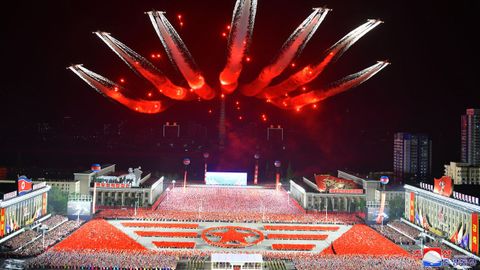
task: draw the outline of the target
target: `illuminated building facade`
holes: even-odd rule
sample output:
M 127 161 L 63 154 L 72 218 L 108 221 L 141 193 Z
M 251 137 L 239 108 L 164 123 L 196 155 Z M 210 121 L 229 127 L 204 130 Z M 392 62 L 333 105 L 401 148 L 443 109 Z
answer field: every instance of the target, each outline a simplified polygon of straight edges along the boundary
M 394 134 L 394 174 L 396 179 L 400 179 L 404 182 L 407 180 L 411 180 L 418 181 L 427 179 L 431 173 L 432 155 L 432 143 L 428 136 L 423 134 L 415 134 L 399 132 Z
M 461 116 L 461 161 L 473 165 L 480 165 L 480 109 L 467 109 L 466 114 Z

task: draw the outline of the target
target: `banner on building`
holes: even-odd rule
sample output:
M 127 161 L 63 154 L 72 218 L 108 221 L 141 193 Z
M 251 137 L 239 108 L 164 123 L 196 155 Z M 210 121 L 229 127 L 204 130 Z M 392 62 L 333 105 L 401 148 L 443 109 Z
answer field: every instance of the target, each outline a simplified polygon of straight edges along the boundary
M 329 189 L 329 193 L 333 193 L 346 194 L 363 194 L 363 189 Z
M 478 214 L 476 213 L 472 213 L 472 217 L 471 236 L 472 236 L 471 241 L 471 252 L 478 255 L 479 253 L 478 239 L 479 235 L 478 227 L 479 223 Z
M 42 201 L 42 216 L 47 214 L 47 204 L 48 194 L 46 191 L 44 194 L 43 192 L 42 198 L 43 196 Z
M 410 194 L 410 222 L 414 223 L 415 213 L 414 203 L 415 199 L 415 195 L 412 191 Z
M 452 185 L 452 181 L 451 177 L 447 176 L 443 176 L 439 179 L 434 178 L 434 193 L 449 197 L 452 195 L 453 190 Z
M 32 190 L 32 180 L 27 178 L 25 175 L 23 175 L 18 177 L 18 194 L 21 195 L 25 194 Z
M 0 237 L 3 237 L 5 232 L 5 208 L 1 208 L 0 211 Z

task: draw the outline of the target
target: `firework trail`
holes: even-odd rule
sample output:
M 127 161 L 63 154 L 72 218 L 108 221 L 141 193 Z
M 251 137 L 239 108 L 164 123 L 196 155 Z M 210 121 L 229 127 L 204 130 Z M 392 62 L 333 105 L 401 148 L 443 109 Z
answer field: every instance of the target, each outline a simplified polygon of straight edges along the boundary
M 289 109 L 299 109 L 306 105 L 319 102 L 336 95 L 346 91 L 359 85 L 367 80 L 373 76 L 389 64 L 389 62 L 385 61 L 379 61 L 375 64 L 356 73 L 347 76 L 333 83 L 328 87 L 324 88 L 326 89 L 313 90 L 307 93 L 298 95 L 298 96 L 286 98 L 279 98 L 269 101 L 280 108 Z
M 266 88 L 259 94 L 256 96 L 263 98 L 270 99 L 279 97 L 289 93 L 289 92 L 293 91 L 317 78 L 329 64 L 335 61 L 339 58 L 358 40 L 382 22 L 378 20 L 369 20 L 350 32 L 329 48 L 326 52 L 326 56 L 322 59 L 320 63 L 313 65 L 308 65 L 303 68 L 283 81 L 275 85 Z
M 172 99 L 179 100 L 190 100 L 194 98 L 194 95 L 184 88 L 174 84 L 159 70 L 149 61 L 134 51 L 121 42 L 114 38 L 109 33 L 103 32 L 93 32 L 114 52 L 136 73 L 146 79 L 155 86 L 160 93 Z
M 151 11 L 147 13 L 153 25 L 160 40 L 163 45 L 170 60 L 178 69 L 189 85 L 199 97 L 209 100 L 215 97 L 215 92 L 205 82 L 205 80 L 198 69 L 191 55 L 186 46 L 174 28 L 170 23 L 164 14 L 166 12 L 156 11 Z
M 311 37 L 315 32 L 328 13 L 330 9 L 318 8 L 314 8 L 312 13 L 300 24 L 283 45 L 280 52 L 270 65 L 264 67 L 258 77 L 252 82 L 244 86 L 242 89 L 243 94 L 247 96 L 255 96 L 265 88 L 276 77 L 282 73 L 295 57 L 299 55 Z
M 228 48 L 227 59 L 225 67 L 218 77 L 224 93 L 230 94 L 238 87 L 238 79 L 242 70 L 242 62 L 250 44 L 252 36 L 256 12 L 257 0 L 237 0 L 234 10 L 230 27 L 230 31 L 227 48 Z
M 168 106 L 164 102 L 159 100 L 153 101 L 144 100 L 140 99 L 135 99 L 129 98 L 122 94 L 126 90 L 120 86 L 112 81 L 104 77 L 85 68 L 81 65 L 74 65 L 67 68 L 72 71 L 93 88 L 99 93 L 116 101 L 125 106 L 131 110 L 142 113 L 149 114 L 153 114 L 161 112 L 165 110 Z

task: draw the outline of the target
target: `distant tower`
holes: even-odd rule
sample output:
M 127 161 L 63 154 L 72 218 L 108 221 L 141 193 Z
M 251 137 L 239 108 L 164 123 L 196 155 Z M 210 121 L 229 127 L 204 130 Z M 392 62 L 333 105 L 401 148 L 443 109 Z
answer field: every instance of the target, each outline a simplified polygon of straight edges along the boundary
M 225 145 L 226 130 L 225 121 L 225 97 L 222 93 L 221 100 L 221 107 L 219 121 L 219 147 L 220 149 L 224 149 Z
M 461 158 L 462 162 L 468 163 L 472 165 L 480 165 L 480 109 L 467 109 L 466 114 L 461 116 Z
M 414 180 L 416 181 L 425 180 L 431 175 L 432 152 L 432 144 L 427 135 L 421 134 L 415 134 L 399 132 L 394 134 L 394 173 L 396 179 L 400 179 L 404 182 L 407 180 Z

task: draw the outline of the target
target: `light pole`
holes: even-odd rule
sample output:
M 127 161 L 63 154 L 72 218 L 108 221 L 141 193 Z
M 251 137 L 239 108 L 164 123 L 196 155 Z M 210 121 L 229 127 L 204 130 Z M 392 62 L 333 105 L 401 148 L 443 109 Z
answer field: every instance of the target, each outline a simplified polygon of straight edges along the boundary
M 328 198 L 325 198 L 325 216 L 326 218 L 325 222 L 327 222 L 328 218 L 327 210 L 328 208 Z
M 209 154 L 208 152 L 204 152 L 203 155 L 205 163 L 204 166 L 204 182 L 206 185 L 207 169 L 207 159 L 209 158 Z
M 172 180 L 172 186 L 173 184 L 172 189 L 176 188 L 175 187 L 175 185 L 176 181 L 174 180 Z
M 184 166 L 184 180 L 183 187 L 183 191 L 184 193 L 186 189 L 187 173 L 187 168 L 190 163 L 190 159 L 188 158 L 184 158 L 183 162 Z
M 276 187 L 277 191 L 279 190 L 280 176 L 280 172 L 281 162 L 278 160 L 277 159 L 274 163 L 274 165 L 276 168 Z
M 260 154 L 256 153 L 254 155 L 255 162 L 254 177 L 254 185 L 257 185 L 258 181 L 259 162 Z
M 138 203 L 138 198 L 137 198 L 134 205 L 134 215 L 137 216 L 137 209 L 139 202 Z
M 45 234 L 45 230 L 46 231 L 50 228 L 47 225 L 43 224 L 40 226 L 40 230 L 42 230 L 42 246 L 44 251 L 45 247 L 45 242 L 44 238 Z

